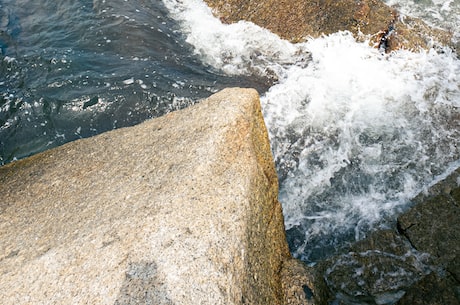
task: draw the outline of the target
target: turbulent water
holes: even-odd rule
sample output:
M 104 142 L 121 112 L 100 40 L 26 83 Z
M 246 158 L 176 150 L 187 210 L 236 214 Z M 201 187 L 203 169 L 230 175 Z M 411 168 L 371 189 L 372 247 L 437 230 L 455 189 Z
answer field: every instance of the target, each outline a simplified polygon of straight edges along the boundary
M 200 0 L 124 1 L 25 1 L 9 0 L 0 3 L 0 161 L 5 163 L 80 137 L 85 137 L 113 128 L 130 125 L 187 105 L 226 86 L 258 87 L 280 181 L 280 198 L 283 208 L 289 244 L 294 255 L 310 263 L 326 258 L 351 241 L 362 238 L 373 229 L 391 224 L 397 214 L 407 208 L 412 197 L 460 165 L 460 60 L 449 48 L 417 52 L 399 51 L 385 55 L 363 43 L 357 43 L 349 33 L 343 32 L 294 45 L 248 22 L 224 26 Z M 454 32 L 460 28 L 460 1 L 388 1 L 403 13 L 422 18 L 431 24 Z
M 391 223 L 395 215 L 407 207 L 411 198 L 441 176 L 458 165 L 460 154 L 459 144 L 460 84 L 460 62 L 450 49 L 415 53 L 400 51 L 387 55 L 369 47 L 367 43 L 357 43 L 349 33 L 343 32 L 294 45 L 280 39 L 267 31 L 246 22 L 230 25 L 222 25 L 199 0 L 172 1 L 164 0 L 174 19 L 178 20 L 187 39 L 203 62 L 229 74 L 247 75 L 252 73 L 275 75 L 279 81 L 262 96 L 263 112 L 269 132 L 280 181 L 280 200 L 283 206 L 288 237 L 292 252 L 307 262 L 314 262 L 330 255 L 349 241 L 363 238 L 371 229 Z

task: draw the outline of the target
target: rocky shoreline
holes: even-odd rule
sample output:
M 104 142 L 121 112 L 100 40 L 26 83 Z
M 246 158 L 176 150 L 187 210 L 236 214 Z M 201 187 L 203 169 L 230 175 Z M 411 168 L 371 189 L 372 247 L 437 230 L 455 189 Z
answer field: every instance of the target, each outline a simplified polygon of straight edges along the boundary
M 400 215 L 392 228 L 374 232 L 366 239 L 355 243 L 338 255 L 311 267 L 291 257 L 286 240 L 281 206 L 278 200 L 278 182 L 257 92 L 251 89 L 234 88 L 225 90 L 191 107 L 133 127 L 119 129 L 87 139 L 79 140 L 16 162 L 0 167 L 0 274 L 0 294 L 3 304 L 135 304 L 139 303 L 174 304 L 460 304 L 460 234 L 458 229 L 460 202 L 460 169 L 414 199 L 412 207 Z M 252 21 L 293 42 L 343 30 L 351 31 L 359 39 L 370 34 L 372 44 L 386 52 L 402 48 L 410 49 L 427 48 L 432 43 L 427 37 L 436 37 L 440 44 L 451 45 L 449 33 L 429 28 L 419 20 L 407 18 L 402 21 L 395 10 L 376 0 L 309 1 L 282 3 L 276 1 L 206 0 L 223 22 Z
M 415 199 L 414 206 L 402 215 L 393 229 L 375 232 L 367 239 L 357 242 L 340 255 L 310 267 L 290 256 L 285 235 L 281 206 L 277 199 L 278 183 L 257 92 L 251 89 L 225 89 L 194 106 L 136 126 L 112 131 L 92 138 L 79 140 L 25 159 L 0 167 L 1 196 L 0 201 L 0 273 L 0 294 L 3 304 L 51 303 L 56 304 L 133 304 L 139 302 L 161 304 L 328 304 L 332 302 L 343 304 L 359 302 L 366 304 L 458 304 L 460 297 L 459 233 L 457 229 L 460 205 L 460 169 Z
M 414 206 L 398 218 L 397 222 L 392 229 L 375 232 L 366 239 L 353 245 L 341 255 L 321 263 L 314 268 L 298 267 L 315 276 L 303 277 L 304 283 L 310 283 L 303 292 L 297 291 L 299 303 L 292 302 L 288 304 L 309 304 L 313 298 L 317 304 L 354 304 L 358 302 L 365 304 L 460 304 L 459 247 L 459 234 L 457 228 L 459 220 L 460 192 L 460 178 L 458 169 L 450 176 L 413 200 Z M 371 45 L 385 52 L 401 49 L 415 50 L 441 46 L 449 46 L 455 50 L 459 48 L 458 42 L 453 41 L 451 33 L 430 27 L 419 19 L 400 15 L 398 11 L 377 0 L 297 1 L 287 3 L 278 1 L 204 0 L 212 9 L 214 14 L 226 23 L 233 23 L 242 20 L 250 21 L 275 33 L 281 37 L 292 42 L 301 42 L 311 37 L 317 37 L 341 31 L 351 31 L 357 40 L 369 39 Z

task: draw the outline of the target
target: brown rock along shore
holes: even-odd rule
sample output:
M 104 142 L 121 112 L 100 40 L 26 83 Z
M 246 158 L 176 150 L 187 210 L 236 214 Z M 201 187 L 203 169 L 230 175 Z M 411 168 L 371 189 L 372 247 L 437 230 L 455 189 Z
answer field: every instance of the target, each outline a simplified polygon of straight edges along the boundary
M 309 37 L 315 38 L 322 35 L 326 35 L 341 31 L 351 31 L 359 41 L 371 36 L 370 44 L 387 52 L 399 49 L 417 50 L 421 48 L 430 48 L 433 44 L 433 37 L 439 44 L 453 46 L 451 33 L 430 27 L 419 19 L 403 16 L 395 9 L 378 0 L 314 0 L 290 1 L 266 0 L 262 1 L 252 0 L 204 0 L 213 10 L 214 14 L 220 18 L 224 23 L 233 23 L 242 20 L 249 21 L 269 30 L 283 38 L 292 42 L 303 42 Z

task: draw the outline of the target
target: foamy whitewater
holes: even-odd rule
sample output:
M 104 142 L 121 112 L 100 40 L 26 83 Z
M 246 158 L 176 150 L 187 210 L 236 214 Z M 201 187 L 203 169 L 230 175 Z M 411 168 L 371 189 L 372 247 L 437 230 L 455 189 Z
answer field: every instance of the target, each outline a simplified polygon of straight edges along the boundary
M 249 22 L 225 25 L 212 16 L 210 9 L 200 0 L 163 0 L 173 17 L 180 22 L 187 39 L 203 62 L 213 68 L 231 75 L 264 74 L 276 78 L 278 82 L 260 97 L 280 180 L 280 201 L 283 207 L 288 238 L 293 254 L 310 263 L 326 257 L 348 242 L 363 238 L 370 230 L 390 224 L 410 203 L 410 199 L 459 166 L 460 110 L 460 61 L 450 49 L 422 51 L 418 52 L 400 51 L 385 55 L 363 43 L 356 42 L 350 33 L 343 32 L 297 44 L 292 44 Z M 437 12 L 429 22 L 433 24 L 440 19 L 438 26 L 446 26 L 451 17 L 453 29 L 459 28 L 459 1 L 434 1 L 431 9 Z M 407 13 L 428 11 L 410 1 L 386 1 Z

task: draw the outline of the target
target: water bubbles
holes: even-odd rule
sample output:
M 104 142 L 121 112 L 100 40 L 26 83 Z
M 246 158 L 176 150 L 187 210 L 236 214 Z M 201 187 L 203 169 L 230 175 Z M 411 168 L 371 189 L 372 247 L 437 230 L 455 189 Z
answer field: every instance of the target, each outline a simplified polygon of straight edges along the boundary
M 142 89 L 147 89 L 148 88 L 146 84 L 143 84 L 145 83 L 141 80 L 137 80 L 137 82 L 140 86 Z
M 126 85 L 138 84 L 140 87 L 141 88 L 145 90 L 148 89 L 148 85 L 145 84 L 143 80 L 139 79 L 129 78 L 130 79 L 123 80 L 122 83 Z
M 400 51 L 384 57 L 363 43 L 357 43 L 348 33 L 339 33 L 307 42 L 305 47 L 311 51 L 313 61 L 304 69 L 293 67 L 287 70 L 284 77 L 263 96 L 261 100 L 280 176 L 280 200 L 283 205 L 287 230 L 298 228 L 304 232 L 303 243 L 297 238 L 295 254 L 308 260 L 324 247 L 348 236 L 360 239 L 366 235 L 366 231 L 395 214 L 435 176 L 443 172 L 449 165 L 460 157 L 460 150 L 451 142 L 460 135 L 458 123 L 460 92 L 458 88 L 460 65 L 453 55 L 439 54 L 434 51 L 415 53 Z
M 7 56 L 6 55 L 3 59 L 4 61 L 8 63 L 12 63 L 12 62 L 16 61 L 16 58 Z
M 123 84 L 128 85 L 133 84 L 135 80 L 133 79 L 135 78 L 130 78 L 125 80 L 124 79 Z

